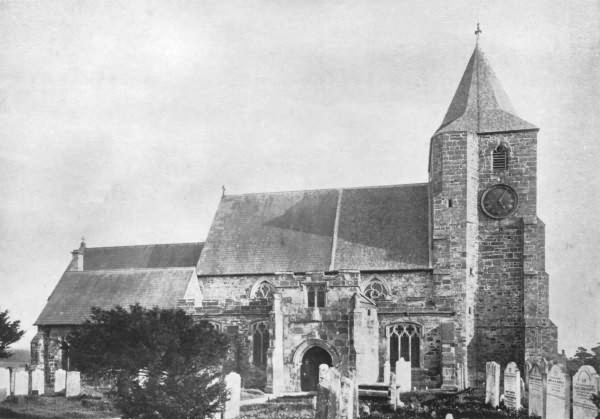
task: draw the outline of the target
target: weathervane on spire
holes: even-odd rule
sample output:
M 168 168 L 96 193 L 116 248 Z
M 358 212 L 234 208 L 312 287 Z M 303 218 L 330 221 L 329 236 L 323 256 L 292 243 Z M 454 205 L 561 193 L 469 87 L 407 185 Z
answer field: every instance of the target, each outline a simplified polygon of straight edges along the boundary
M 477 42 L 479 39 L 479 37 L 482 32 L 482 30 L 480 28 L 480 24 L 478 21 L 477 24 L 476 31 L 474 33 L 476 36 Z

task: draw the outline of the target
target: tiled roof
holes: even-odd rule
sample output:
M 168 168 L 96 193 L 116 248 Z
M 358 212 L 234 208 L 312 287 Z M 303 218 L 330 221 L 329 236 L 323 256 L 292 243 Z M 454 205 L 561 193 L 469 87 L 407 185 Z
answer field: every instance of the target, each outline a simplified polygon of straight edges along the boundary
M 480 47 L 476 46 L 443 121 L 436 134 L 453 131 L 466 131 L 482 133 L 526 130 L 538 128 L 534 125 L 518 117 L 510 101 Z
M 343 269 L 361 269 L 366 270 L 427 268 L 429 263 L 428 224 L 428 188 L 426 184 L 413 185 L 268 193 L 224 196 L 220 203 L 199 261 L 197 269 L 199 275 L 253 274 L 257 273 L 325 271 Z
M 119 305 L 127 307 L 136 303 L 148 308 L 156 306 L 163 308 L 175 308 L 177 300 L 183 298 L 189 282 L 194 277 L 194 268 L 185 268 L 149 269 L 139 269 L 95 271 L 66 271 L 55 288 L 42 312 L 36 321 L 35 325 L 73 325 L 80 324 L 88 318 L 91 308 L 95 306 L 106 309 Z
M 84 270 L 123 269 L 134 268 L 138 269 L 143 268 L 190 267 L 197 264 L 202 248 L 203 243 L 177 243 L 175 244 L 162 244 L 131 246 L 105 247 L 86 248 L 84 256 Z

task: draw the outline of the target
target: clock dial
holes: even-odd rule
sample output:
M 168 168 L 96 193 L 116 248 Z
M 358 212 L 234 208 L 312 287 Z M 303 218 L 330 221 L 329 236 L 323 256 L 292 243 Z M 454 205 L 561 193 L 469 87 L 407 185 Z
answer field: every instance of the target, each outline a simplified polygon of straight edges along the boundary
M 499 184 L 490 187 L 482 194 L 481 201 L 481 207 L 484 213 L 490 217 L 498 219 L 507 217 L 516 211 L 518 203 L 518 195 L 509 185 Z

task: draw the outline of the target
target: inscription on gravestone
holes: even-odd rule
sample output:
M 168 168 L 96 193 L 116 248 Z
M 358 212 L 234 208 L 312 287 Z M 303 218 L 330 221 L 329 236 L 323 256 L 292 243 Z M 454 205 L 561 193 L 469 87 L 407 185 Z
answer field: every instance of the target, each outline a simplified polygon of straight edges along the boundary
M 564 369 L 561 365 L 554 365 L 548 374 L 546 388 L 546 419 L 570 419 L 570 399 L 569 378 Z
M 521 383 L 520 372 L 515 362 L 510 362 L 505 369 L 504 374 L 504 386 L 505 404 L 508 409 L 513 410 L 518 410 L 520 407 L 521 393 L 520 391 L 521 387 Z
M 580 367 L 573 379 L 573 419 L 595 419 L 599 411 L 593 403 L 591 398 L 592 394 L 598 395 L 598 375 L 593 367 L 585 364 L 584 366 Z
M 529 395 L 528 402 L 529 408 L 528 412 L 530 417 L 531 415 L 539 416 L 543 419 L 545 418 L 544 410 L 545 402 L 544 397 L 546 384 L 545 381 L 545 377 L 540 368 L 534 364 L 531 368 L 528 375 L 529 381 Z

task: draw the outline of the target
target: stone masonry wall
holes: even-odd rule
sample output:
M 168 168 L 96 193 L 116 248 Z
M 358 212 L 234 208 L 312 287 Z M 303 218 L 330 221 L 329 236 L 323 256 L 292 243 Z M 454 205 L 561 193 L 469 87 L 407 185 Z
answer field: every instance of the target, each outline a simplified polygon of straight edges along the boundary
M 475 371 L 468 366 L 469 357 L 467 353 L 474 331 L 473 304 L 477 278 L 475 263 L 477 252 L 477 230 L 476 203 L 478 179 L 478 143 L 475 135 L 464 132 L 438 134 L 432 138 L 430 168 L 432 223 L 432 258 L 434 295 L 447 299 L 456 313 L 454 320 L 455 324 L 455 347 L 456 361 L 469 371 L 465 384 L 469 386 L 469 377 L 475 378 Z

